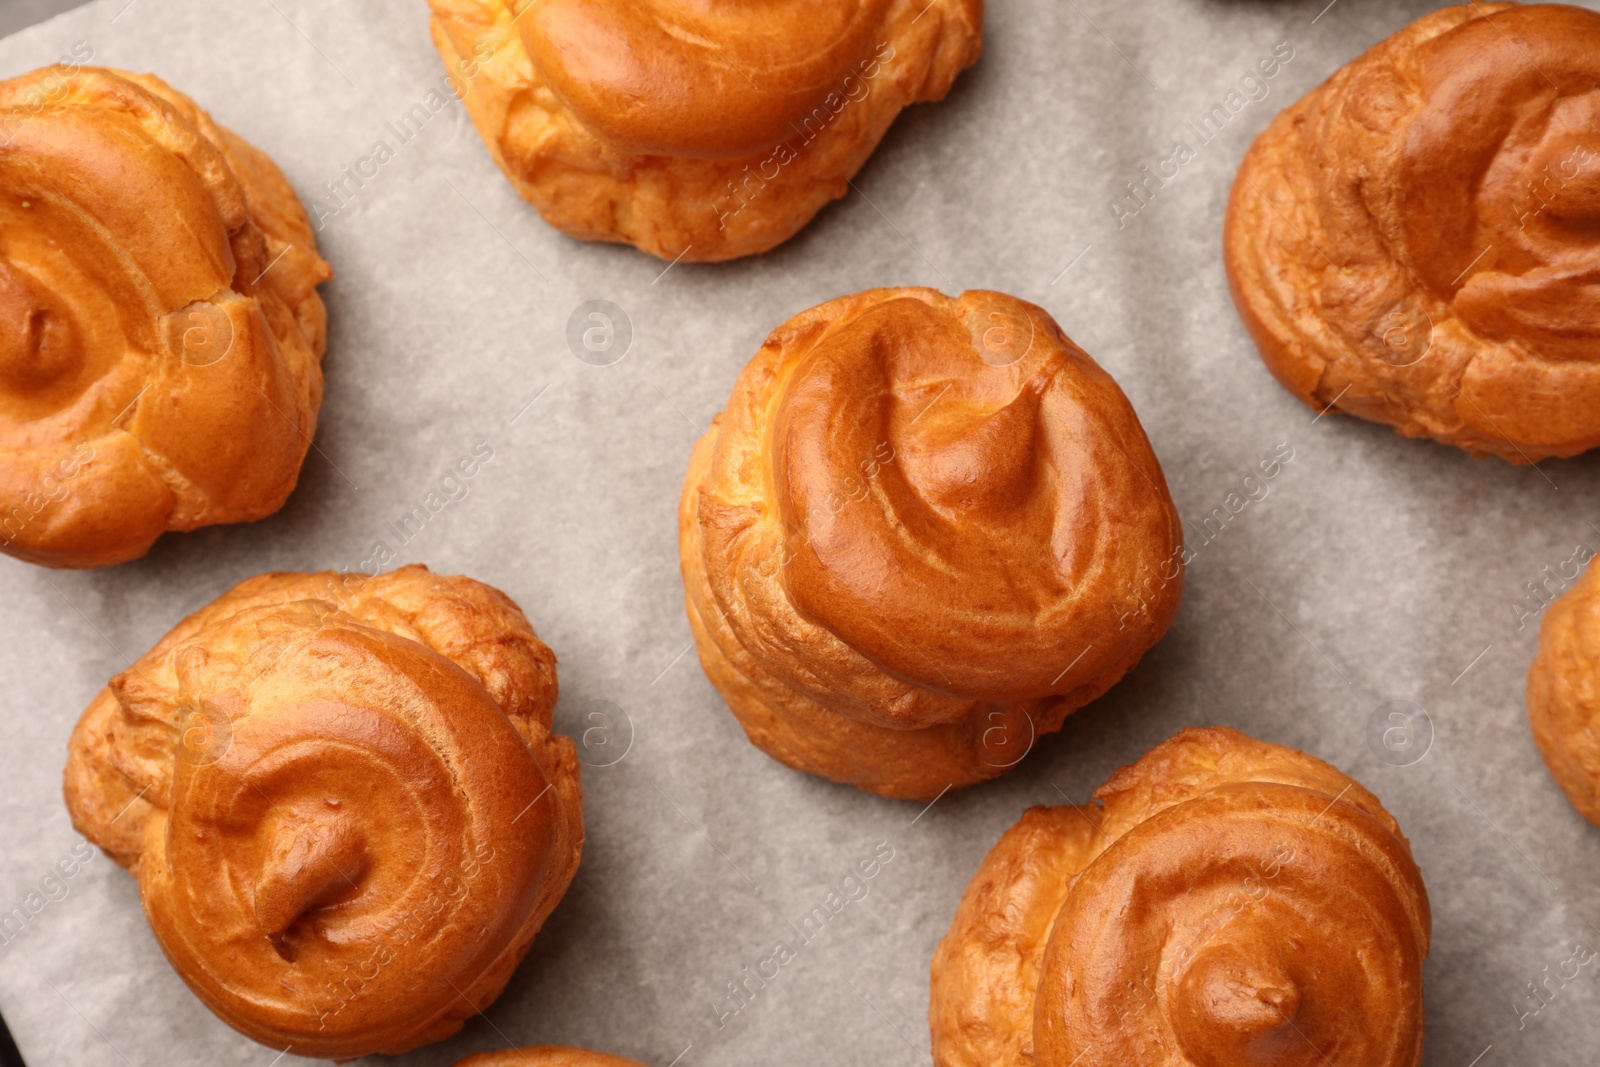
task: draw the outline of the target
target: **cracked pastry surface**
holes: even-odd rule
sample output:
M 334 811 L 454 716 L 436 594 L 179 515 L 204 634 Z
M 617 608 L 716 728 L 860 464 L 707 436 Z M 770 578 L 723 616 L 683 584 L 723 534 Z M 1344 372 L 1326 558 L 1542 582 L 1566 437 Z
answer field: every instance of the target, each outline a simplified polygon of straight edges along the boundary
M 1116 384 L 1041 308 L 996 292 L 969 292 L 957 299 L 916 288 L 872 290 L 834 300 L 796 316 L 774 332 L 739 377 L 728 404 L 693 451 L 679 512 L 680 552 L 690 622 L 703 667 L 757 747 L 790 766 L 887 796 L 930 799 L 944 789 L 994 778 L 1021 761 L 1039 735 L 1059 730 L 1065 717 L 1115 684 L 1165 632 L 1176 612 L 1183 584 L 1181 523 L 1138 417 Z
M 1436 10 L 1377 45 L 1278 116 L 1250 149 L 1234 185 L 1226 225 L 1226 261 L 1235 301 L 1269 368 L 1285 387 L 1317 411 L 1329 408 L 1520 465 L 1600 446 L 1600 14 L 1559 4 L 1473 3 Z
M 1423 1042 L 1422 962 L 1429 948 L 1431 917 L 1420 873 L 1393 817 L 1359 784 L 1317 758 L 1220 728 L 1186 730 L 1113 775 L 1087 806 L 1033 807 L 1002 837 L 974 875 L 932 963 L 930 1013 L 935 1067 L 1304 1067 L 1417 1067 Z
M 914 103 L 943 99 L 959 72 L 977 61 L 982 39 L 983 0 L 779 0 L 758 5 L 725 0 L 431 0 L 433 39 L 477 128 L 502 172 L 551 225 L 579 239 L 628 243 L 667 260 L 721 261 L 766 251 L 791 237 L 826 204 L 843 196 L 900 111 Z
M 75 827 L 136 877 L 146 916 L 165 955 L 194 993 L 225 1022 L 257 1041 L 304 1055 L 340 1059 L 401 1051 L 448 1037 L 498 996 L 576 871 L 584 835 L 576 748 L 550 728 L 557 691 L 555 659 L 514 603 L 492 587 L 410 566 L 381 576 L 275 573 L 249 579 L 183 621 L 104 690 L 86 710 L 71 738 L 64 790 Z
M 1548 609 L 1541 627 L 1539 646 L 1527 683 L 1527 704 L 1533 735 L 1553 776 L 1576 809 L 1588 820 L 1600 826 L 1600 568 L 1591 565 L 1583 578 Z
M 321 393 L 326 310 L 315 288 L 332 273 L 320 256 L 303 208 L 275 164 L 156 77 L 98 68 L 49 67 L 0 83 L 0 551 L 49 567 L 101 567 L 141 557 L 162 532 L 260 519 L 276 511 L 292 490 L 315 428 Z

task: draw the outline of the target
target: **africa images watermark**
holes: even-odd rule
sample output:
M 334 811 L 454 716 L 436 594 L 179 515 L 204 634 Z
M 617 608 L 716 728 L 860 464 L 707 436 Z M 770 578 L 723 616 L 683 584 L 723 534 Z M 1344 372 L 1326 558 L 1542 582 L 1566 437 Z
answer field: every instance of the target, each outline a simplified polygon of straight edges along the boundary
M 718 229 L 726 229 L 727 221 L 741 214 L 765 189 L 768 183 L 776 180 L 784 168 L 799 158 L 800 152 L 814 142 L 851 104 L 859 104 L 870 95 L 873 82 L 881 72 L 883 65 L 895 59 L 896 50 L 890 42 L 881 42 L 871 55 L 859 62 L 854 73 L 845 77 L 838 88 L 830 93 L 797 124 L 791 123 L 797 136 L 778 145 L 766 156 L 752 166 L 747 164 L 737 178 L 727 180 L 727 193 L 712 204 L 718 218 Z
M 1569 185 L 1583 176 L 1586 167 L 1596 159 L 1600 152 L 1587 141 L 1581 141 L 1571 147 L 1565 156 L 1555 164 L 1557 173 L 1552 173 L 1549 163 L 1542 168 L 1540 178 L 1528 181 L 1529 206 L 1519 214 L 1519 229 L 1526 229 L 1528 224 L 1556 206 L 1556 202 Z
M 1198 119 L 1185 122 L 1170 152 L 1153 165 L 1142 165 L 1140 178 L 1123 182 L 1125 191 L 1118 191 L 1108 203 L 1119 230 L 1125 229 L 1130 221 L 1152 203 L 1158 193 L 1178 177 L 1182 169 L 1198 158 L 1199 150 L 1216 140 L 1227 125 L 1250 105 L 1266 100 L 1271 90 L 1270 83 L 1296 55 L 1296 50 L 1286 41 L 1280 41 L 1270 55 L 1263 58 Z
M 1271 890 L 1269 883 L 1276 879 L 1296 859 L 1296 851 L 1293 846 L 1281 842 L 1272 848 L 1267 856 L 1259 858 L 1239 888 L 1228 893 L 1215 907 L 1199 920 L 1189 920 L 1173 927 L 1173 934 L 1203 935 L 1206 931 L 1231 922 L 1237 917 L 1266 899 Z M 1176 974 L 1194 955 L 1193 945 L 1197 939 L 1203 944 L 1204 937 L 1188 938 L 1173 955 L 1172 969 Z
M 1386 764 L 1396 767 L 1410 767 L 1425 757 L 1431 749 L 1434 738 L 1434 729 L 1431 718 L 1425 708 L 1413 701 L 1400 699 L 1385 701 L 1369 714 L 1366 729 L 1366 735 L 1370 751 Z
M 13 105 L 0 119 L 0 147 L 9 146 L 17 134 L 29 121 L 48 108 L 65 100 L 70 93 L 69 78 L 78 73 L 82 66 L 92 61 L 96 50 L 87 40 L 76 41 L 69 54 L 58 59 L 57 63 L 64 71 L 48 70 L 36 86 L 31 87 L 18 105 Z
M 1511 999 L 1511 1006 L 1517 1017 L 1519 1031 L 1525 1029 L 1529 1020 L 1537 1017 L 1553 1002 L 1567 985 L 1578 977 L 1581 971 L 1596 959 L 1596 952 L 1583 942 L 1575 942 L 1571 955 L 1556 965 L 1554 969 L 1547 965 L 1541 968 L 1539 979 L 1526 983 L 1526 993 L 1519 999 Z
M 1205 944 L 1207 932 L 1233 922 L 1265 901 L 1271 891 L 1269 883 L 1278 877 L 1296 858 L 1296 850 L 1286 843 L 1279 843 L 1264 857 L 1260 858 L 1238 888 L 1231 891 L 1218 903 L 1199 917 L 1172 924 L 1169 933 L 1169 943 L 1182 941 L 1166 966 L 1172 974 L 1180 974 L 1195 956 L 1194 944 Z M 1160 1002 L 1156 975 L 1146 966 L 1138 978 L 1129 982 L 1125 988 L 1137 1002 L 1131 1004 L 1124 998 L 1116 1022 L 1121 1023 L 1133 1017 L 1140 1008 L 1152 1008 Z
M 1554 565 L 1547 564 L 1542 567 L 1538 581 L 1525 582 L 1526 595 L 1511 604 L 1511 608 L 1516 618 L 1518 631 L 1525 629 L 1531 621 L 1536 624 L 1548 607 L 1577 582 L 1597 553 L 1586 541 L 1579 541 L 1572 555 Z
M 471 493 L 470 483 L 497 456 L 493 445 L 485 440 L 475 443 L 469 456 L 462 457 L 413 505 L 396 519 L 385 523 L 384 534 L 402 549 L 417 538 L 425 527 L 443 512 L 463 502 Z M 369 553 L 355 569 L 368 576 L 375 576 L 398 560 L 399 552 L 387 540 L 381 539 L 374 543 Z
M 771 581 L 809 545 L 816 535 L 828 532 L 834 520 L 850 506 L 863 504 L 873 496 L 874 484 L 901 458 L 893 442 L 880 438 L 867 454 L 856 460 L 853 471 L 835 474 L 833 486 L 807 509 L 804 515 L 791 519 L 790 532 L 802 532 L 800 537 L 785 536 L 777 552 L 755 560 L 747 560 L 740 570 L 761 582 Z M 1037 327 L 1032 317 L 991 301 L 976 315 L 970 328 L 974 353 L 989 367 L 1010 367 L 1022 361 L 1032 352 L 1037 338 Z M 918 411 L 908 422 L 908 429 L 933 411 L 955 386 L 953 379 Z M 738 614 L 741 605 L 735 604 L 732 610 L 720 610 L 725 620 Z M 902 478 L 909 477 L 901 466 Z
M 263 674 L 292 651 L 307 646 L 335 617 L 348 610 L 366 582 L 380 574 L 400 557 L 387 540 L 379 540 L 357 567 L 346 566 L 313 575 L 320 587 L 314 610 L 319 624 L 284 647 L 263 670 Z M 461 456 L 423 495 L 420 501 L 397 520 L 385 524 L 385 530 L 401 548 L 412 542 L 437 515 L 465 500 L 471 491 L 468 483 L 496 456 L 492 445 L 480 440 L 468 456 Z M 177 759 L 201 767 L 217 762 L 227 753 L 232 742 L 232 717 L 226 705 L 200 698 L 185 703 L 179 713 Z
M 464 900 L 481 871 L 495 859 L 495 849 L 480 841 L 470 855 L 462 859 L 457 867 L 461 875 L 449 874 L 433 887 L 418 907 L 398 917 L 392 937 L 379 942 L 365 957 L 353 963 L 342 963 L 343 973 L 337 980 L 325 979 L 320 990 L 307 995 L 312 1007 L 318 1014 L 319 1029 L 325 1029 L 328 1022 L 347 1008 L 396 956 L 397 952 L 424 936 L 433 936 L 425 925 L 441 914 L 448 905 Z M 337 1002 L 330 1006 L 324 995 Z
M 30 888 L 19 902 L 0 915 L 0 947 L 8 947 L 30 924 L 34 919 L 52 905 L 64 900 L 70 893 L 70 883 L 97 854 L 95 847 L 86 840 L 79 840 L 66 855 L 60 856 L 34 887 Z
M 809 509 L 805 517 L 806 531 L 796 545 L 791 538 L 784 538 L 776 554 L 765 556 L 758 560 L 746 560 L 743 569 L 747 581 L 770 582 L 795 560 L 798 555 L 812 540 L 811 527 L 825 527 L 848 506 L 866 501 L 871 493 L 871 484 L 898 457 L 895 448 L 887 441 L 880 441 L 866 458 L 859 461 L 860 475 L 849 474 L 842 481 L 843 493 L 834 489 Z M 737 601 L 725 608 L 719 602 L 718 610 L 724 620 L 730 620 L 742 613 L 745 605 Z
M 1265 500 L 1273 490 L 1271 484 L 1296 457 L 1296 448 L 1286 440 L 1275 445 L 1272 454 L 1258 461 L 1252 470 L 1241 479 L 1237 488 L 1229 491 L 1218 506 L 1213 507 L 1200 521 L 1196 530 L 1197 538 L 1185 541 L 1154 567 L 1142 562 L 1138 576 L 1130 580 L 1119 602 L 1119 629 L 1126 629 L 1128 621 L 1149 613 L 1163 590 L 1178 578 L 1202 551 L 1216 541 L 1246 509 Z
M 0 516 L 0 546 L 11 546 L 30 524 L 56 504 L 64 502 L 71 494 L 73 481 L 83 473 L 95 457 L 95 449 L 90 443 L 79 444 L 71 455 L 62 458 L 43 477 L 40 489 L 30 493 Z
M 738 978 L 727 981 L 724 1000 L 709 1007 L 717 1030 L 725 1029 L 728 1022 L 753 1004 L 762 990 L 781 976 L 784 968 L 799 958 L 801 952 L 851 904 L 864 901 L 870 893 L 870 884 L 896 856 L 896 849 L 885 840 L 877 843 L 869 854 L 856 862 L 822 900 L 797 920 L 788 923 L 788 933 L 753 965 L 742 965 Z
M 440 78 L 440 84 L 430 88 L 420 101 L 414 103 L 397 118 L 384 124 L 385 136 L 377 139 L 365 154 L 342 168 L 337 177 L 324 182 L 322 192 L 325 198 L 311 198 L 306 206 L 318 231 L 323 231 L 327 222 L 355 202 L 364 188 L 379 177 L 383 168 L 397 157 L 398 149 L 412 142 L 436 115 L 444 111 L 450 103 L 464 98 L 483 63 L 492 58 L 495 49 L 484 40 L 476 46 L 471 57 L 458 60 L 456 73 L 448 72 Z

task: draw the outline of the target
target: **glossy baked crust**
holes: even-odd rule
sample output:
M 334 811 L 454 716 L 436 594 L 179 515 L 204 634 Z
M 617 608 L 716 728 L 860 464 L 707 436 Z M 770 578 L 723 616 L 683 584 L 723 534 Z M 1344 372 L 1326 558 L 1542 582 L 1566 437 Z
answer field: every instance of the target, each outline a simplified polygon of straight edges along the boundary
M 485 143 L 518 192 L 552 225 L 579 239 L 628 243 L 667 260 L 720 261 L 766 251 L 791 237 L 830 201 L 842 197 L 899 112 L 909 104 L 942 99 L 960 71 L 977 61 L 982 39 L 983 0 L 779 0 L 756 6 L 724 0 L 431 0 L 433 38 Z
M 1413 23 L 1354 61 L 1279 116 L 1250 149 L 1233 189 L 1226 227 L 1226 261 L 1236 302 L 1270 369 L 1284 386 L 1317 411 L 1330 408 L 1518 465 L 1582 452 L 1600 444 L 1600 58 L 1600 14 L 1569 6 L 1476 3 L 1445 8 Z
M 1038 307 L 996 292 L 970 292 L 955 300 L 929 289 L 881 289 L 836 299 L 795 317 L 774 332 L 740 376 L 729 402 L 692 454 L 680 510 L 680 548 L 689 617 L 703 666 L 757 746 L 790 766 L 892 797 L 931 798 L 944 789 L 994 778 L 1019 762 L 1039 735 L 1060 729 L 1064 717 L 1116 683 L 1160 637 L 1174 618 L 1183 584 L 1181 524 L 1138 418 L 1115 382 Z
M 935 1067 L 1244 1067 L 1336 1063 L 1341 1067 L 1417 1067 L 1423 1042 L 1422 962 L 1428 951 L 1431 922 L 1426 892 L 1405 838 L 1376 798 L 1338 770 L 1302 753 L 1217 728 L 1186 730 L 1113 776 L 1086 806 L 1034 807 L 1002 837 L 975 875 L 933 960 L 930 1012 Z
M 1539 648 L 1528 678 L 1527 703 L 1533 734 L 1551 772 L 1571 802 L 1584 817 L 1600 826 L 1600 569 L 1591 565 L 1581 581 L 1548 608 L 1541 628 Z
M 583 838 L 581 793 L 574 745 L 549 729 L 557 688 L 554 657 L 513 602 L 491 587 L 412 566 L 376 578 L 332 573 L 263 575 L 246 581 L 183 621 L 94 700 L 73 732 L 65 778 L 66 799 L 77 829 L 136 876 L 147 917 L 162 949 L 185 982 L 222 1019 L 254 1040 L 301 1055 L 342 1059 L 404 1050 L 449 1036 L 497 997 L 576 871 Z
M 459 1062 L 455 1067 L 645 1067 L 634 1060 L 586 1050 L 551 1046 L 542 1046 L 533 1048 L 512 1049 L 496 1052 L 475 1054 Z
M 163 531 L 256 520 L 276 512 L 293 488 L 315 429 L 322 393 L 325 309 L 315 287 L 329 277 L 302 206 L 274 163 L 156 77 L 96 68 L 57 66 L 0 83 L 0 551 L 46 566 L 88 568 L 139 558 Z

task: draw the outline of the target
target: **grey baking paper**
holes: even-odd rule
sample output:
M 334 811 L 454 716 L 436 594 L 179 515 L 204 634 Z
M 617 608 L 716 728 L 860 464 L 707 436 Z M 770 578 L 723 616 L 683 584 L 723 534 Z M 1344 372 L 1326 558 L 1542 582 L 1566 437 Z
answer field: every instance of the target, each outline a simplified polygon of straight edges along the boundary
M 504 995 L 454 1039 L 396 1061 L 431 1066 L 511 1044 L 569 1044 L 631 1056 L 657 1067 L 802 1063 L 927 1064 L 928 962 L 984 852 L 1029 805 L 1081 801 L 1113 771 L 1188 724 L 1224 724 L 1325 757 L 1378 793 L 1409 835 L 1432 897 L 1434 943 L 1426 968 L 1428 1067 L 1593 1063 L 1600 1019 L 1600 834 L 1573 811 L 1543 767 L 1527 727 L 1523 693 L 1542 601 L 1600 547 L 1600 455 L 1520 469 L 1304 408 L 1270 379 L 1234 313 L 1219 256 L 1222 214 L 1237 161 L 1274 114 L 1362 50 L 1435 6 L 1422 0 L 1000 0 L 989 5 L 984 56 L 944 102 L 907 111 L 844 199 L 774 253 L 722 266 L 671 266 L 623 247 L 580 244 L 546 227 L 501 176 L 444 81 L 421 0 L 104 0 L 0 42 L 4 77 L 92 47 L 94 63 L 157 72 L 278 161 L 319 219 L 321 251 L 332 263 L 326 405 L 298 490 L 267 522 L 164 538 L 145 561 L 95 573 L 57 573 L 1 559 L 0 910 L 29 916 L 0 946 L 0 1004 L 31 1067 L 168 1064 L 269 1065 L 276 1055 L 215 1020 L 166 964 L 144 920 L 133 878 L 80 843 L 59 795 L 68 731 L 98 689 L 183 617 L 246 577 L 271 569 L 386 568 L 413 560 L 496 584 L 521 604 L 560 659 L 560 728 L 585 737 L 587 844 L 578 877 Z M 683 609 L 674 514 L 690 449 L 769 330 L 809 305 L 866 287 L 903 284 L 1005 290 L 1041 304 L 1122 383 L 1160 456 L 1196 552 L 1177 625 L 1129 677 L 998 781 L 921 804 L 887 801 L 782 768 L 750 745 L 697 665 Z M 876 851 L 893 857 L 807 942 L 790 928 Z M 583 346 L 588 301 L 614 304 L 612 348 Z M 762 970 L 782 942 L 793 954 L 741 1004 L 728 986 Z M 477 456 L 474 478 L 450 476 Z

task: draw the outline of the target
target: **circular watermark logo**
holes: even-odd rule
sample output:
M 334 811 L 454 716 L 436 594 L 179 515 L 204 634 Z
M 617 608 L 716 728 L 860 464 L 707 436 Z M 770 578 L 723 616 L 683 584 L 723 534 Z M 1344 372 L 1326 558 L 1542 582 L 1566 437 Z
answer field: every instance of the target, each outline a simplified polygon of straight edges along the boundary
M 614 702 L 601 699 L 587 701 L 579 705 L 569 727 L 571 735 L 576 743 L 578 760 L 587 766 L 600 768 L 613 766 L 625 758 L 631 749 L 634 738 L 634 729 L 630 715 Z
M 1434 730 L 1430 715 L 1421 705 L 1405 700 L 1393 700 L 1380 705 L 1368 717 L 1366 732 L 1369 748 L 1379 759 L 1388 764 L 1401 767 L 1413 765 L 1426 756 L 1434 740 Z
M 1016 706 L 990 709 L 979 721 L 979 759 L 984 765 L 1005 769 L 1015 766 L 1028 754 L 1037 738 L 1033 721 L 1026 711 Z
M 217 363 L 228 355 L 234 343 L 233 324 L 225 309 L 214 303 L 198 301 L 167 315 L 164 320 L 166 338 L 170 351 L 187 364 L 203 367 Z
M 568 347 L 579 360 L 594 366 L 605 366 L 617 363 L 627 355 L 633 340 L 633 329 L 630 317 L 620 306 L 605 300 L 593 300 L 580 305 L 569 317 L 566 334 Z
M 1428 311 L 1419 304 L 1408 302 L 1396 306 L 1378 324 L 1376 332 L 1381 342 L 1378 353 L 1386 364 L 1398 368 L 1410 366 L 1422 360 L 1428 353 L 1432 346 L 1434 323 Z
M 976 351 L 986 364 L 998 367 L 1010 366 L 1022 360 L 1031 351 L 1035 338 L 1035 322 L 1025 309 L 997 301 L 988 301 L 980 306 L 972 320 L 971 329 Z
M 233 736 L 230 720 L 225 710 L 208 701 L 186 703 L 179 710 L 176 756 L 179 762 L 201 767 L 217 763 L 231 747 Z

